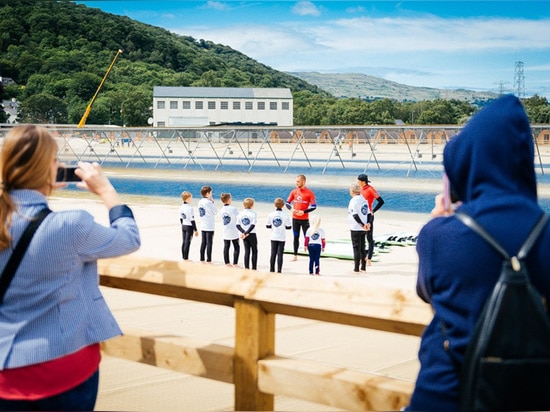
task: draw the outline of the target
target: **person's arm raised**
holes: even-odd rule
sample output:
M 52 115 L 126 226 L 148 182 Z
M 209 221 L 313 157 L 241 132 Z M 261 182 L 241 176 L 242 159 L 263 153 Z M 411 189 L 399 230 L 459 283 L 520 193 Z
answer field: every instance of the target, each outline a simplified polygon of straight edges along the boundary
M 103 173 L 100 165 L 96 162 L 92 163 L 86 162 L 79 162 L 78 167 L 75 172 L 82 180 L 82 182 L 77 183 L 77 187 L 86 190 L 99 196 L 105 205 L 109 210 L 115 206 L 122 204 L 121 199 L 109 180 Z

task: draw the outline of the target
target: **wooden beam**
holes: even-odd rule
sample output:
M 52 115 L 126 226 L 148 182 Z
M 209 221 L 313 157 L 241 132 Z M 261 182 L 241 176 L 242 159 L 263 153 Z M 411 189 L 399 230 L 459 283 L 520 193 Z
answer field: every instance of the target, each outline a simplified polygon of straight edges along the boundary
M 219 270 L 211 272 L 205 265 L 191 264 L 186 265 L 182 263 L 148 258 L 139 258 L 126 256 L 117 258 L 100 260 L 98 264 L 100 276 L 100 285 L 115 288 L 203 302 L 233 307 L 233 298 L 231 294 L 231 282 L 233 278 L 226 276 Z M 201 276 L 205 276 L 210 284 L 208 287 L 203 287 L 205 283 Z M 215 266 L 208 265 L 211 270 Z
M 233 348 L 208 342 L 203 342 L 179 336 L 162 334 L 130 328 L 124 328 L 124 335 L 101 343 L 101 349 L 106 355 L 142 363 L 174 371 L 233 384 L 233 364 L 234 352 Z
M 331 366 L 323 364 L 273 356 L 259 361 L 259 375 L 258 380 L 259 388 L 263 392 L 292 397 L 347 410 L 361 411 L 384 410 L 399 410 L 408 403 L 414 387 L 414 382 L 400 380 L 370 373 L 364 373 Z
M 235 402 L 235 410 L 250 411 L 273 411 L 274 401 L 273 395 L 260 392 L 258 388 L 258 361 L 274 354 L 275 334 L 275 322 L 274 315 L 266 312 L 258 304 L 238 299 L 235 303 L 236 319 L 235 353 L 234 364 Z
M 260 303 L 265 311 L 312 319 L 419 336 L 433 316 L 430 306 L 419 299 L 413 290 L 381 288 L 372 288 L 360 279 L 340 279 L 331 277 L 285 276 L 212 265 L 203 265 L 189 262 L 181 263 L 129 256 L 99 261 L 100 281 L 102 285 L 155 294 L 229 306 L 234 306 L 235 299 L 240 298 Z
M 370 373 L 365 373 L 308 361 L 292 359 L 276 356 L 268 356 L 255 362 L 250 360 L 260 352 L 259 347 L 264 346 L 264 352 L 270 353 L 273 341 L 255 343 L 250 337 L 254 329 L 249 324 L 244 326 L 249 332 L 242 341 L 245 345 L 242 350 L 245 354 L 235 358 L 235 364 L 240 370 L 236 383 L 233 377 L 234 349 L 229 347 L 172 335 L 158 334 L 133 328 L 124 328 L 124 335 L 101 343 L 101 348 L 105 355 L 116 357 L 222 382 L 235 383 L 236 398 L 240 406 L 235 405 L 235 410 L 273 410 L 273 395 L 277 394 L 348 410 L 398 410 L 408 402 L 414 386 L 413 382 L 396 379 Z M 270 332 L 265 330 L 257 337 L 270 336 Z M 250 308 L 244 309 L 250 314 L 259 308 Z M 270 328 L 270 319 L 262 326 Z M 256 382 L 257 386 L 250 384 L 250 380 Z M 246 318 L 251 321 L 255 316 Z

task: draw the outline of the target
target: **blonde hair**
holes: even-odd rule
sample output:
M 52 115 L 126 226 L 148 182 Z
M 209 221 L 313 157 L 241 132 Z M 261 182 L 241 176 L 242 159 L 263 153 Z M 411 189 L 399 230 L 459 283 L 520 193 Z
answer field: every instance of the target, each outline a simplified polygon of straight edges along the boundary
M 1 182 L 0 189 L 0 251 L 11 245 L 11 236 L 9 230 L 11 225 L 12 215 L 16 208 L 9 194 L 10 190 L 21 189 L 28 189 L 37 190 L 47 187 L 53 188 L 51 172 L 52 162 L 58 151 L 57 143 L 48 130 L 42 127 L 31 125 L 14 127 L 6 136 L 1 150 L 0 157 Z
M 243 205 L 245 209 L 248 209 L 252 208 L 255 202 L 253 198 L 245 198 L 243 201 Z
M 321 224 L 321 220 L 319 216 L 318 215 L 315 215 L 311 216 L 310 220 L 312 231 L 312 233 L 314 233 L 318 232 L 319 229 Z
M 282 209 L 285 204 L 285 203 L 284 199 L 280 198 L 276 198 L 274 201 L 274 206 L 277 208 Z
M 184 202 L 191 198 L 192 196 L 191 192 L 187 191 L 183 191 L 181 194 L 181 198 Z
M 360 194 L 361 192 L 361 188 L 358 184 L 354 183 L 356 184 L 352 184 L 350 187 L 351 192 L 355 194 Z

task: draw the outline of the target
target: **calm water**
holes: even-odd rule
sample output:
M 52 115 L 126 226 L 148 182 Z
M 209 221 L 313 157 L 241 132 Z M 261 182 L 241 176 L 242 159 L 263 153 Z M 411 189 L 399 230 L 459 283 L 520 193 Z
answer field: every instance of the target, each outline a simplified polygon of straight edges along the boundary
M 111 182 L 120 193 L 144 195 L 166 196 L 179 198 L 180 193 L 184 190 L 190 191 L 196 199 L 200 198 L 200 188 L 204 183 L 191 182 L 187 183 L 172 181 L 150 180 L 139 180 L 119 178 L 111 178 Z M 219 199 L 219 195 L 223 192 L 230 192 L 234 200 L 239 201 L 247 197 L 252 197 L 258 202 L 271 203 L 276 197 L 287 198 L 292 186 L 266 186 L 237 183 L 217 183 L 212 185 L 215 199 Z M 414 212 L 429 212 L 433 207 L 434 193 L 410 192 L 400 192 L 384 191 L 383 196 L 385 203 L 384 208 L 388 210 Z M 347 208 L 349 201 L 349 188 L 340 189 L 328 188 L 314 188 L 318 206 L 322 206 Z
M 119 193 L 146 196 L 157 196 L 178 199 L 181 192 L 188 189 L 196 199 L 200 198 L 200 187 L 205 183 L 201 182 L 183 182 L 171 180 L 139 179 L 111 177 L 111 181 Z M 253 197 L 257 202 L 270 203 L 278 196 L 286 200 L 292 185 L 273 185 L 263 186 L 257 182 L 251 184 L 226 182 L 222 183 L 217 182 L 212 185 L 215 199 L 219 199 L 220 193 L 225 192 L 231 193 L 235 202 L 239 202 L 246 197 Z M 410 191 L 392 191 L 384 190 L 381 194 L 385 202 L 384 210 L 418 213 L 429 213 L 433 207 L 434 192 Z M 328 207 L 347 208 L 349 200 L 349 193 L 348 188 L 318 188 L 314 188 L 318 207 Z M 540 204 L 546 211 L 550 212 L 550 199 L 540 199 Z

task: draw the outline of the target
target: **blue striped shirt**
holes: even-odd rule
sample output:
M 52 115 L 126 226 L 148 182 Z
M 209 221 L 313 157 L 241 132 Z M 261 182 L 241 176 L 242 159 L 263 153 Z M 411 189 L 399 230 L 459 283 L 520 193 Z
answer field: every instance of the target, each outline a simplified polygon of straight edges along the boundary
M 116 206 L 109 211 L 110 227 L 97 224 L 90 213 L 82 210 L 73 210 L 51 213 L 37 230 L 17 271 L 0 307 L 0 370 L 30 365 L 54 359 L 74 352 L 88 345 L 122 334 L 100 291 L 98 283 L 97 259 L 119 256 L 137 250 L 140 245 L 139 232 L 131 210 L 126 206 Z M 0 271 L 4 268 L 15 246 L 31 217 L 47 206 L 47 198 L 35 190 L 14 190 L 9 193 L 17 207 L 10 229 L 12 237 L 12 247 L 0 251 Z

